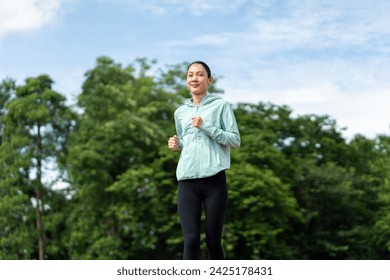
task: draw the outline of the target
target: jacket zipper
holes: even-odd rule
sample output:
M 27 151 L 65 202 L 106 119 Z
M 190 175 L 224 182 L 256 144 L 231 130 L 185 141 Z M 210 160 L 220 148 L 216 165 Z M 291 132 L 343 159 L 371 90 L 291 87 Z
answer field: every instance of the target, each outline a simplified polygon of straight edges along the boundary
M 197 179 L 199 176 L 200 171 L 199 160 L 199 145 L 198 134 L 199 132 L 197 128 L 193 128 L 195 129 L 195 142 L 196 140 L 195 147 L 195 173 Z M 198 111 L 199 105 L 194 107 L 196 107 L 195 113 L 196 111 L 196 116 L 198 115 Z

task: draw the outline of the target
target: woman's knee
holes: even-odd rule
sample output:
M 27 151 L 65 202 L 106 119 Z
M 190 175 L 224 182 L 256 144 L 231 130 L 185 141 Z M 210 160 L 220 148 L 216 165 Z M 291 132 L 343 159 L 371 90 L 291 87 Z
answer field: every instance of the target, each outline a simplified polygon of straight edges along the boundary
M 186 249 L 192 250 L 196 250 L 200 245 L 200 237 L 195 234 L 185 234 L 184 237 L 184 244 Z

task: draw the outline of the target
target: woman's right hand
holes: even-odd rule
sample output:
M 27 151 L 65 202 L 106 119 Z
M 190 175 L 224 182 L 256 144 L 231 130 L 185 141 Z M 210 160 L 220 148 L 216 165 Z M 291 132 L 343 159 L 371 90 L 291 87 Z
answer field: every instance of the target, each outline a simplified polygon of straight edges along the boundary
M 180 141 L 177 135 L 173 135 L 175 136 L 170 137 L 168 141 L 168 146 L 171 150 L 176 151 L 176 150 L 180 150 Z

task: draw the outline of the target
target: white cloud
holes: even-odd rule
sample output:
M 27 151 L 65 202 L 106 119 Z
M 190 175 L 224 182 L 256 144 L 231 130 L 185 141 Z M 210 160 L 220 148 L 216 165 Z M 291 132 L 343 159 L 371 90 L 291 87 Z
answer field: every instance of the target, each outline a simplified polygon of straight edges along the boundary
M 248 4 L 252 7 L 240 16 L 248 23 L 247 28 L 240 31 L 230 32 L 201 34 L 195 38 L 181 38 L 165 44 L 180 47 L 189 45 L 208 46 L 223 46 L 229 50 L 241 50 L 253 54 L 275 53 L 280 51 L 295 50 L 344 49 L 352 47 L 362 49 L 389 52 L 390 17 L 386 14 L 390 9 L 390 1 L 373 1 L 375 2 L 343 0 L 339 1 L 289 1 L 282 7 L 277 6 L 274 1 L 253 1 Z M 197 3 L 193 2 L 184 2 L 180 5 L 175 4 L 183 9 L 185 8 L 193 12 L 197 11 L 222 9 L 227 13 L 243 4 L 242 0 L 223 5 L 217 1 L 204 2 L 205 6 L 199 10 L 195 8 Z M 161 1 L 160 9 L 168 9 L 169 4 L 177 1 Z M 210 6 L 206 3 L 215 3 Z M 139 1 L 129 1 L 134 3 Z
M 383 57 L 376 60 L 364 59 L 360 61 L 353 61 L 333 59 L 326 61 L 301 61 L 301 63 L 285 61 L 280 61 L 272 70 L 272 66 L 255 69 L 248 79 L 242 80 L 234 75 L 220 81 L 221 87 L 225 89 L 225 98 L 231 103 L 244 102 L 252 103 L 263 102 L 270 102 L 277 105 L 287 105 L 291 107 L 294 115 L 310 114 L 327 115 L 336 120 L 339 127 L 346 127 L 344 134 L 349 138 L 356 134 L 361 133 L 368 137 L 374 137 L 379 133 L 388 133 L 390 120 L 390 85 L 380 61 Z M 388 59 L 382 63 L 388 64 Z
M 218 47 L 222 46 L 224 48 L 229 45 L 234 41 L 238 34 L 229 32 L 223 32 L 225 33 L 211 34 L 201 34 L 191 38 L 179 39 L 168 41 L 159 44 L 163 47 L 172 48 L 170 47 L 177 48 L 193 46 L 209 46 Z
M 61 0 L 2 0 L 0 3 L 0 39 L 8 34 L 15 32 L 19 32 L 35 30 L 40 28 L 55 21 L 61 7 Z
M 258 12 L 254 12 L 253 17 L 253 21 L 252 40 L 268 44 L 272 44 L 274 50 L 290 48 L 340 48 L 354 46 L 372 48 L 372 39 L 383 40 L 382 35 L 389 36 L 390 17 L 386 14 L 390 9 L 390 1 L 340 1 L 291 1 L 283 10 L 280 14 L 274 11 L 275 5 L 268 7 L 262 7 L 261 17 Z M 271 13 L 273 16 L 266 16 Z
M 210 1 L 200 0 L 185 1 L 179 0 L 150 0 L 146 1 L 142 0 L 116 0 L 116 2 L 125 3 L 130 6 L 138 9 L 150 12 L 154 14 L 163 15 L 170 13 L 187 13 L 193 15 L 199 16 L 209 12 L 222 12 L 224 13 L 236 10 L 239 7 L 244 4 L 248 0 L 232 0 L 228 1 L 224 0 L 208 0 Z M 112 0 L 101 0 L 103 1 L 112 2 Z

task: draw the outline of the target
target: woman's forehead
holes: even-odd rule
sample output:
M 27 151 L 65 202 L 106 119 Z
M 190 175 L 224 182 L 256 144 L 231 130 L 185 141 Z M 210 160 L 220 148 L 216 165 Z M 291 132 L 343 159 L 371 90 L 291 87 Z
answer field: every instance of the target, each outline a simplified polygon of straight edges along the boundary
M 203 66 L 204 65 L 198 64 L 194 64 L 190 66 L 188 70 L 188 72 L 206 72 L 206 71 Z

